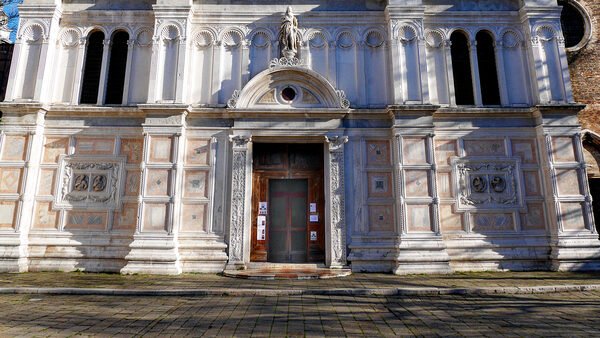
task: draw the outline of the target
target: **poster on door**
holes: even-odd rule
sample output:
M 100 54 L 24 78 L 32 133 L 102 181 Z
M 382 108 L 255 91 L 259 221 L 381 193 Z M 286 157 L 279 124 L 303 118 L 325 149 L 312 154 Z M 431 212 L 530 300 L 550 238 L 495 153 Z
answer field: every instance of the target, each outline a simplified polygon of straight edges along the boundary
M 267 202 L 259 202 L 259 210 L 258 214 L 261 215 L 267 215 Z
M 258 216 L 257 219 L 257 240 L 262 241 L 266 240 L 266 216 Z

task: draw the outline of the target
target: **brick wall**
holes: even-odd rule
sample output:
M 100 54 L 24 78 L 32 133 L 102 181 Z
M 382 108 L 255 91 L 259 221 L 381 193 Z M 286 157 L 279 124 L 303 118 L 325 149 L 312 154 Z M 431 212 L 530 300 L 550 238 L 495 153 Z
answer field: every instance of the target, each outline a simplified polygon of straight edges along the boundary
M 576 101 L 588 105 L 586 109 L 580 113 L 580 120 L 584 128 L 590 129 L 600 133 L 600 35 L 599 31 L 600 17 L 600 1 L 596 0 L 578 0 L 578 2 L 584 6 L 592 16 L 593 34 L 591 41 L 582 49 L 576 52 L 569 53 L 569 62 L 573 89 Z

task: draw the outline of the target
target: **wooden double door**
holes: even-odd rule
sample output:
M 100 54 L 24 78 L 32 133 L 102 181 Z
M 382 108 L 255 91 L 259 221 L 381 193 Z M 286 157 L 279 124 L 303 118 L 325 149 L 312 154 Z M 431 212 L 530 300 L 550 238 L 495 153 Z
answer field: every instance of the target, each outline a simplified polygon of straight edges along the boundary
M 258 262 L 291 263 L 324 262 L 324 217 L 323 144 L 290 144 L 254 143 L 253 148 L 252 240 L 251 261 Z

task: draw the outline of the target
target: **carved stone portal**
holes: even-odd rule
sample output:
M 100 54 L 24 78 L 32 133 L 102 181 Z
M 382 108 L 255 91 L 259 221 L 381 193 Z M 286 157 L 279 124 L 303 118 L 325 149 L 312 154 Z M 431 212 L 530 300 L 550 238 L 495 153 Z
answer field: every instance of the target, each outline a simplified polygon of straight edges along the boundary
M 54 207 L 58 209 L 80 209 L 111 210 L 120 209 L 121 205 L 121 181 L 124 174 L 124 169 L 125 159 L 118 157 L 90 157 L 62 156 L 60 160 L 60 178 L 57 182 L 57 191 L 59 192 L 56 196 Z

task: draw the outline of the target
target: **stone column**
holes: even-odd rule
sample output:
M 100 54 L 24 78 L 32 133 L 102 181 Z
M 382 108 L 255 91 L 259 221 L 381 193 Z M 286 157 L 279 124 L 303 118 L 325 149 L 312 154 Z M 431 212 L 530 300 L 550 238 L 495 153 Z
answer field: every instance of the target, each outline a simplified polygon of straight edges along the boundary
M 105 39 L 103 43 L 104 44 L 102 62 L 100 76 L 98 95 L 97 104 L 101 105 L 104 104 L 106 88 L 107 84 L 107 78 L 109 63 L 110 52 L 112 48 L 112 41 L 109 39 Z
M 329 137 L 325 136 L 325 140 L 328 145 L 327 158 L 328 156 L 329 169 L 326 179 L 326 191 L 329 195 L 326 201 L 326 263 L 329 268 L 344 268 L 347 264 L 346 241 L 345 203 L 344 146 L 348 141 L 348 136 L 335 136 Z
M 229 259 L 226 270 L 236 270 L 245 269 L 247 261 L 249 263 L 250 249 L 250 229 L 252 180 L 252 145 L 251 136 L 231 135 L 230 140 L 233 145 L 232 168 L 232 184 L 230 229 L 229 234 Z
M 127 41 L 128 49 L 126 64 L 126 70 L 125 77 L 123 94 L 122 101 L 122 105 L 129 105 L 129 95 L 131 79 L 131 74 L 133 55 L 134 50 L 136 42 L 134 38 Z

